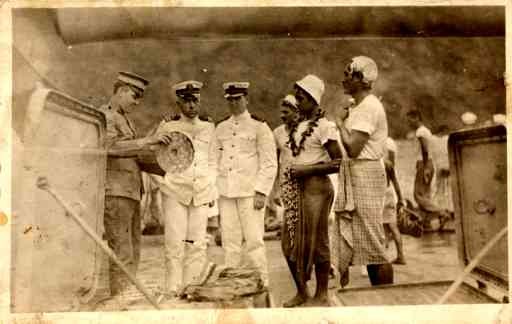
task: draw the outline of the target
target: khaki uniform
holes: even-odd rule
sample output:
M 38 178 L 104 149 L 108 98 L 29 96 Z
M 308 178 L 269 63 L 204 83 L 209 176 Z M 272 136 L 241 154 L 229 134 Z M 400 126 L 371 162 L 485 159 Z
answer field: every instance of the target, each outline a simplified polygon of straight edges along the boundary
M 104 220 L 105 232 L 108 245 L 134 275 L 137 271 L 140 255 L 141 226 L 139 202 L 141 198 L 142 179 L 140 169 L 135 159 L 131 158 L 118 158 L 108 157 L 107 162 L 106 191 Z M 132 140 L 136 138 L 136 132 L 133 124 L 126 115 L 114 110 L 108 104 L 100 108 L 105 113 L 107 124 L 107 149 L 118 141 Z M 123 272 L 115 263 L 110 262 L 110 286 L 112 295 L 118 294 L 126 285 L 128 280 Z

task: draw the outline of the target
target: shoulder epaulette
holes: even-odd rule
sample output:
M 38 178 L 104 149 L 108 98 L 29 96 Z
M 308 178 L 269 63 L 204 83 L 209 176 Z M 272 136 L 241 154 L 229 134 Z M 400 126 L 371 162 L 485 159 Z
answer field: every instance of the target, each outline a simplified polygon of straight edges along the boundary
M 208 116 L 200 115 L 198 116 L 199 120 L 208 122 L 209 120 Z
M 227 120 L 232 116 L 230 115 L 229 115 L 224 118 L 218 121 L 217 124 L 219 124 Z
M 250 113 L 251 118 L 260 122 L 266 123 L 267 122 L 263 119 L 255 115 L 251 114 Z
M 181 118 L 181 114 L 177 114 L 172 116 L 171 115 L 171 120 L 176 121 L 180 120 Z

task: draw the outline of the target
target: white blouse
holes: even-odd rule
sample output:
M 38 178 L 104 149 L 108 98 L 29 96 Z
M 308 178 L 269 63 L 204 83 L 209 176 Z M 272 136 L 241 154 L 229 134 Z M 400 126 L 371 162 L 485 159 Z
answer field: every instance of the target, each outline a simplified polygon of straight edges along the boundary
M 372 94 L 370 94 L 364 98 L 361 102 L 350 111 L 350 113 L 345 122 L 345 126 L 350 132 L 355 130 L 369 134 L 369 139 L 356 159 L 363 159 L 378 160 L 384 157 L 386 149 L 386 140 L 388 136 L 388 128 L 385 110 L 379 99 Z
M 307 165 L 330 161 L 331 159 L 324 145 L 329 140 L 338 141 L 339 137 L 337 131 L 336 124 L 324 118 L 320 118 L 317 123 L 317 126 L 313 128 L 313 133 L 307 137 L 304 143 L 304 147 L 295 158 L 294 163 L 298 164 Z M 298 147 L 300 145 L 300 141 L 302 137 L 302 133 L 308 129 L 309 120 L 300 122 L 294 135 L 295 141 Z

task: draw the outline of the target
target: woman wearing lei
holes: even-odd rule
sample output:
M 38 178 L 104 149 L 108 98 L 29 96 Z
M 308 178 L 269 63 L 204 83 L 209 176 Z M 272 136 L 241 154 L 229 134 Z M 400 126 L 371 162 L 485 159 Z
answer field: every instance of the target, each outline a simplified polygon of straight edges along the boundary
M 289 267 L 297 288 L 297 295 L 283 305 L 285 307 L 295 307 L 300 305 L 311 306 L 329 306 L 328 293 L 328 283 L 330 267 L 330 257 L 328 227 L 328 218 L 334 195 L 333 186 L 327 174 L 337 172 L 339 168 L 339 161 L 341 154 L 336 125 L 324 118 L 324 112 L 319 106 L 325 89 L 323 81 L 314 75 L 308 75 L 295 83 L 295 95 L 298 107 L 303 120 L 289 130 L 289 137 L 288 144 L 293 156 L 293 163 L 287 173 L 291 186 L 284 186 L 296 192 L 296 212 L 286 214 L 295 217 L 290 224 L 294 224 L 293 229 L 293 234 L 289 236 L 291 250 L 285 253 Z M 315 269 L 316 281 L 316 292 L 313 298 L 309 298 L 307 291 L 307 282 L 310 278 L 313 265 Z
M 280 102 L 280 117 L 283 123 L 273 131 L 276 144 L 278 159 L 278 176 L 276 179 L 274 188 L 276 204 L 282 204 L 284 211 L 284 223 L 282 227 L 281 240 L 283 254 L 288 261 L 291 253 L 297 220 L 298 206 L 298 183 L 295 178 L 292 178 L 290 172 L 290 166 L 293 160 L 293 155 L 289 145 L 289 134 L 295 132 L 297 125 L 300 121 L 301 117 L 298 108 L 295 96 L 289 94 Z

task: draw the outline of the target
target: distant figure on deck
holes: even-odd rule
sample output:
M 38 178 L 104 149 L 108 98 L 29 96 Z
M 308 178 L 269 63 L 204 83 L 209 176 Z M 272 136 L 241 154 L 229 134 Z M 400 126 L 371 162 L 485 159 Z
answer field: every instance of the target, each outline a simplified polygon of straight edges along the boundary
M 434 229 L 437 225 L 433 226 L 435 220 L 438 218 L 441 225 L 445 222 L 446 214 L 444 210 L 433 201 L 433 181 L 435 173 L 435 168 L 432 154 L 433 142 L 433 136 L 429 128 L 425 126 L 422 120 L 421 113 L 417 110 L 410 110 L 407 114 L 408 125 L 415 131 L 415 135 L 418 140 L 420 151 L 416 165 L 416 173 L 414 185 L 414 197 L 420 210 L 423 211 L 424 218 L 423 222 L 424 226 L 424 230 L 428 231 Z
M 387 232 L 386 237 L 389 233 L 396 245 L 397 257 L 393 262 L 395 264 L 399 264 L 403 265 L 406 264 L 401 236 L 397 224 L 397 207 L 399 208 L 405 205 L 395 170 L 395 159 L 398 149 L 396 143 L 389 136 L 386 141 L 386 153 L 384 160 L 387 178 L 387 185 L 383 217 L 383 223 L 385 232 Z
M 448 152 L 448 127 L 439 127 L 437 134 L 433 135 L 432 140 L 432 154 L 436 171 L 435 174 L 435 192 L 433 196 L 434 203 L 444 210 L 449 213 L 453 213 L 454 209 L 452 195 L 450 175 L 450 170 Z
M 414 186 L 414 198 L 421 209 L 431 212 L 436 212 L 440 209 L 432 202 L 432 182 L 435 171 L 430 149 L 432 134 L 429 128 L 424 125 L 420 112 L 417 110 L 410 110 L 407 114 L 407 118 L 409 125 L 415 132 L 415 137 L 417 138 L 420 150 L 416 165 L 416 174 Z

